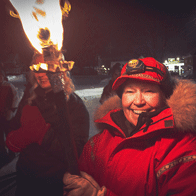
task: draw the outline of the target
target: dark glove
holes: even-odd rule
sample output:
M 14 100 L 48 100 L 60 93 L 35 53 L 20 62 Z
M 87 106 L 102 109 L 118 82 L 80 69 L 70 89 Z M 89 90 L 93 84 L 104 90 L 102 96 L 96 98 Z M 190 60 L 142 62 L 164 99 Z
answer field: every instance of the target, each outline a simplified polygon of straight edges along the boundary
M 107 190 L 104 186 L 100 188 L 100 187 L 96 181 L 91 176 L 84 172 L 80 172 L 82 176 L 72 175 L 69 173 L 65 173 L 64 178 L 63 176 L 64 190 L 64 196 L 82 196 L 80 195 L 87 196 L 103 196 L 105 195 Z
M 25 105 L 22 111 L 21 122 L 21 127 L 17 130 L 12 131 L 7 135 L 6 142 L 7 147 L 11 150 L 15 152 L 19 152 L 20 151 L 28 145 L 32 143 L 38 143 L 40 146 L 41 144 L 45 134 L 50 127 L 50 124 L 47 124 L 41 114 L 38 108 L 35 106 Z

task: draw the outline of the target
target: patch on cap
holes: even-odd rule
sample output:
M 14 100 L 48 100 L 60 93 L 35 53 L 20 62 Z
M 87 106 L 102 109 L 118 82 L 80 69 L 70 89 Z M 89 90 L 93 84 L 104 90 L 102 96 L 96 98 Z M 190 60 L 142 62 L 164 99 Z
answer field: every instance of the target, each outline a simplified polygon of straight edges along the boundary
M 137 59 L 133 59 L 128 62 L 128 66 L 132 68 L 136 68 L 138 66 L 139 62 L 139 60 Z
M 127 63 L 126 70 L 124 74 L 128 74 L 128 75 L 137 73 L 141 73 L 145 72 L 145 67 L 142 61 L 137 59 L 133 59 L 131 60 Z

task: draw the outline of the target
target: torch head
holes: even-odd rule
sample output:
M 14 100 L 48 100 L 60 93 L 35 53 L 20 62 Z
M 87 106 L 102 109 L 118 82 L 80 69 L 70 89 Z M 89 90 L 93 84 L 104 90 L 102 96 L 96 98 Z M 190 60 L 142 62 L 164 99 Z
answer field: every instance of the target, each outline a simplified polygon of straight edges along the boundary
M 52 45 L 51 46 L 43 48 L 43 52 L 42 54 L 38 53 L 35 52 L 33 56 L 31 64 L 30 69 L 31 70 L 35 72 L 48 72 L 46 71 L 53 72 L 65 72 L 69 71 L 73 68 L 74 64 L 74 61 L 65 61 L 64 59 L 64 55 L 59 51 Z

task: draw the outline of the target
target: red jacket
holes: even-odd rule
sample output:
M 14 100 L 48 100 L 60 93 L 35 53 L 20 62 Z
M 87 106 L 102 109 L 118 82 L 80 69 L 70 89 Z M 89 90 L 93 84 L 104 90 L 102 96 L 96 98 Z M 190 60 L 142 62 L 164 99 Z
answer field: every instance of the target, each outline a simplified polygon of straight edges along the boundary
M 122 109 L 116 109 L 111 111 L 101 118 L 96 121 L 103 131 L 91 138 L 84 148 L 82 156 L 80 158 L 80 169 L 86 172 L 96 180 L 100 186 L 106 186 L 107 190 L 106 196 L 113 196 L 117 195 L 128 196 L 151 196 L 155 195 L 163 196 L 170 195 L 191 196 L 196 195 L 196 188 L 195 184 L 196 178 L 196 134 L 192 133 L 195 122 L 185 125 L 184 119 L 186 115 L 190 115 L 189 118 L 194 119 L 191 114 L 183 113 L 182 119 L 175 119 L 180 116 L 179 111 L 181 112 L 190 109 L 188 105 L 181 110 L 180 106 L 184 105 L 183 101 L 175 104 L 178 100 L 174 92 L 175 97 L 171 97 L 167 104 L 171 107 L 164 110 L 157 115 L 151 118 L 153 120 L 145 132 L 146 123 L 141 127 L 137 133 L 130 137 L 127 137 L 120 127 L 113 120 L 112 115 L 120 111 Z M 114 104 L 111 98 L 105 103 Z M 193 96 L 190 92 L 188 96 Z M 107 106 L 104 106 L 104 111 Z M 194 93 L 196 94 L 196 89 Z

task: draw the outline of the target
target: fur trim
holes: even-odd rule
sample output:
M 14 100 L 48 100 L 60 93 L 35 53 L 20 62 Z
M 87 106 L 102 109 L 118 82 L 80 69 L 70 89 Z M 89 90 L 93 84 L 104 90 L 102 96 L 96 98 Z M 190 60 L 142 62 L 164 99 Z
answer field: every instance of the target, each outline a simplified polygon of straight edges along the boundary
M 173 93 L 170 97 L 170 98 L 166 100 L 167 104 L 172 110 L 174 118 L 176 128 L 180 131 L 187 132 L 196 132 L 196 83 L 190 80 L 186 80 L 182 79 L 176 81 L 176 86 Z M 122 108 L 121 103 L 121 99 L 116 95 L 107 100 L 99 107 L 95 113 L 94 117 L 94 121 L 103 117 L 111 110 L 115 109 Z
M 94 120 L 100 119 L 101 118 L 105 116 L 110 110 L 122 108 L 121 103 L 121 99 L 116 95 L 113 96 L 106 100 L 104 102 L 96 111 L 94 115 Z
M 172 95 L 167 101 L 168 106 L 171 108 L 173 113 L 175 124 L 177 128 L 178 129 L 185 132 L 188 131 L 192 131 L 196 132 L 196 85 L 193 81 L 189 80 L 178 80 L 174 91 Z

